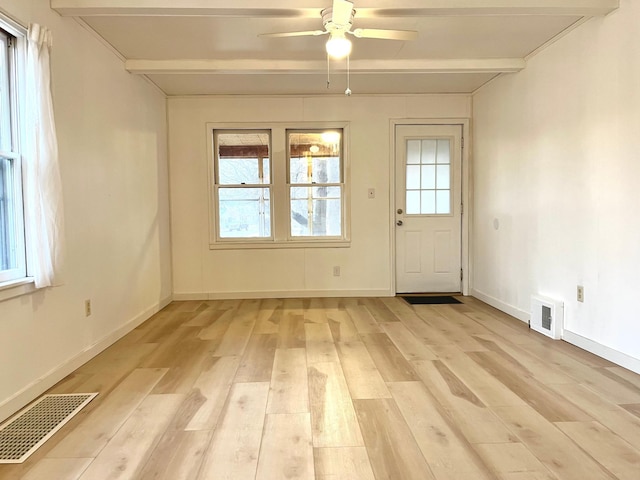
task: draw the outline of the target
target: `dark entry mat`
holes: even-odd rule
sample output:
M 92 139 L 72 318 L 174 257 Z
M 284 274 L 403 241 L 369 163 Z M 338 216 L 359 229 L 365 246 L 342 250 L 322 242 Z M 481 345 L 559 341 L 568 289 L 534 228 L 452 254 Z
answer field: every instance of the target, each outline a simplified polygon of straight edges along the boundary
M 451 296 L 402 296 L 402 298 L 410 304 L 458 304 L 463 303 Z

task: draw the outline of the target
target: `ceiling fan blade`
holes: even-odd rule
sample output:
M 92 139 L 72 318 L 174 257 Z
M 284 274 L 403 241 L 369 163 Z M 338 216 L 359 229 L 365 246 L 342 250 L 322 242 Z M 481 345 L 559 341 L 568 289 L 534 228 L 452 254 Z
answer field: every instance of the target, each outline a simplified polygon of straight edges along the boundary
M 352 31 L 353 35 L 360 38 L 388 39 L 393 40 L 415 40 L 418 36 L 418 31 L 400 30 L 367 29 L 358 28 Z
M 350 24 L 352 9 L 353 11 L 353 3 L 349 1 L 345 0 L 334 0 L 332 8 L 332 22 L 337 25 L 345 26 Z
M 316 30 L 312 31 L 304 31 L 292 32 L 270 33 L 264 33 L 257 35 L 261 37 L 279 38 L 286 37 L 309 36 L 317 36 L 326 34 L 329 32 L 322 30 Z

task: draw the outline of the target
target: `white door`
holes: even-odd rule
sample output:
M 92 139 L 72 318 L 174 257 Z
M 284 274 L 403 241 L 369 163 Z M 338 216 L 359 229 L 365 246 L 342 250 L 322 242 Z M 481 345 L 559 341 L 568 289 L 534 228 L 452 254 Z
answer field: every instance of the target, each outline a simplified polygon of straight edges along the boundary
M 396 293 L 434 292 L 461 292 L 461 278 L 462 158 L 462 125 L 397 125 L 395 133 L 396 159 L 395 217 L 396 221 Z

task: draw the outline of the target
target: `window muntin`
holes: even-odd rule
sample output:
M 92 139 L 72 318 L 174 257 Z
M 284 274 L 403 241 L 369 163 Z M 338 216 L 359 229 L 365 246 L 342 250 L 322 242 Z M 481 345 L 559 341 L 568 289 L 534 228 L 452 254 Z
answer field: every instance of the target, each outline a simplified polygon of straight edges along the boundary
M 271 135 L 269 130 L 235 131 L 216 131 L 214 133 L 214 163 L 216 215 L 217 221 L 217 234 L 219 239 L 249 239 L 254 238 L 263 239 L 272 237 L 271 218 L 271 176 L 270 153 Z
M 406 206 L 405 210 L 407 215 L 452 215 L 451 190 L 451 138 L 439 138 L 437 139 L 408 139 L 406 145 Z
M 334 129 L 330 130 L 287 130 L 290 225 L 290 237 L 343 237 L 343 205 L 344 175 L 342 147 L 343 129 Z
M 24 222 L 22 206 L 21 159 L 18 138 L 18 89 L 17 51 L 18 39 L 0 27 L 0 283 L 11 281 L 26 277 L 26 259 L 24 239 Z

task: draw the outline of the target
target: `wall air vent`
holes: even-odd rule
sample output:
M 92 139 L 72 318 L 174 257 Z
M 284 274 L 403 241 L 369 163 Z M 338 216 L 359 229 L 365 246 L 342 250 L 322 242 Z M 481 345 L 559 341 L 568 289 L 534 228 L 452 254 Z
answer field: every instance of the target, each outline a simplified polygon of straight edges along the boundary
M 530 328 L 553 339 L 562 339 L 563 315 L 563 303 L 556 300 L 541 296 L 531 296 L 531 313 Z

